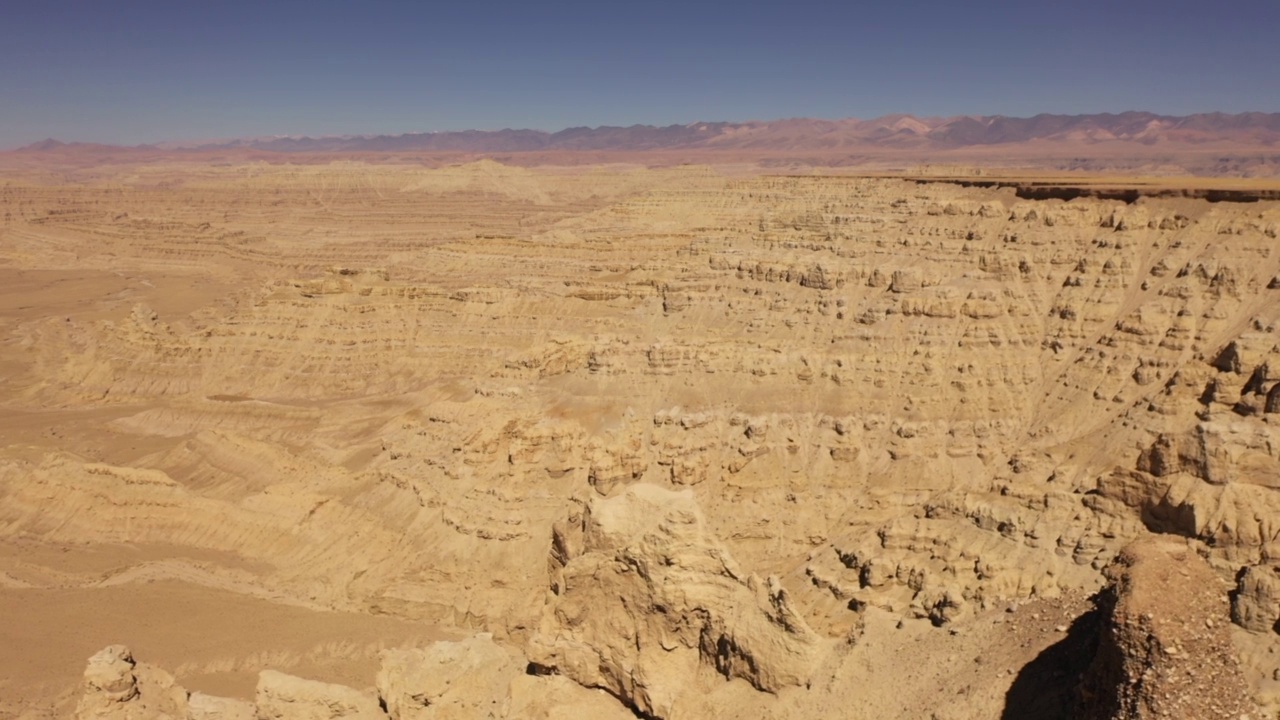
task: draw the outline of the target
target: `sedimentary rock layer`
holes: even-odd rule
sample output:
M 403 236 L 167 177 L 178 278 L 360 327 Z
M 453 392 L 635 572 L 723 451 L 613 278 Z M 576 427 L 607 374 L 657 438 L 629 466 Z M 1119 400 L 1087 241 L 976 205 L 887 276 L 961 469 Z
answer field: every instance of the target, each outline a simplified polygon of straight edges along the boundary
M 945 709 L 907 699 L 965 691 L 946 711 L 959 718 L 997 715 L 1018 673 L 1106 580 L 1102 571 L 1131 539 L 1156 531 L 1185 538 L 1231 588 L 1236 642 L 1255 698 L 1275 703 L 1276 592 L 1280 280 L 1280 205 L 1177 198 L 1026 200 L 1007 189 L 829 177 L 770 177 L 703 168 L 518 169 L 487 162 L 441 169 L 339 163 L 317 166 L 143 166 L 60 175 L 32 171 L 0 181 L 1 329 L 0 544 L 0 593 L 56 592 L 176 581 L 308 610 L 387 617 L 466 635 L 490 632 L 501 651 L 543 673 L 510 683 L 602 688 L 613 706 L 671 718 L 703 715 L 714 702 L 793 718 L 858 688 L 859 703 L 835 703 L 850 717 L 913 717 Z M 146 547 L 161 560 L 98 565 L 77 557 Z M 75 703 L 46 687 L 18 700 L 64 711 Z M 924 661 L 877 666 L 874 658 L 909 649 Z M 632 504 L 643 523 L 611 525 Z M 271 667 L 265 660 L 234 665 L 241 674 Z M 978 671 L 977 656 L 1009 666 Z

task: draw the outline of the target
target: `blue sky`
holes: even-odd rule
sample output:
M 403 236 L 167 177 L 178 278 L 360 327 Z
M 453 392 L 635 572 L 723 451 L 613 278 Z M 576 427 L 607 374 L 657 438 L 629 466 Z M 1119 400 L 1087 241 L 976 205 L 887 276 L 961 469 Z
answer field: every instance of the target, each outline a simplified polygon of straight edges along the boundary
M 1209 111 L 1280 111 L 1280 3 L 1275 0 L 1078 0 L 1071 2 L 976 0 L 870 2 L 634 1 L 331 2 L 88 0 L 0 0 L 0 148 L 48 138 L 119 143 L 257 135 L 373 133 L 516 127 L 556 130 L 567 126 L 816 117 L 871 117 L 900 111 L 919 115 L 1081 113 L 1136 109 L 1175 114 Z

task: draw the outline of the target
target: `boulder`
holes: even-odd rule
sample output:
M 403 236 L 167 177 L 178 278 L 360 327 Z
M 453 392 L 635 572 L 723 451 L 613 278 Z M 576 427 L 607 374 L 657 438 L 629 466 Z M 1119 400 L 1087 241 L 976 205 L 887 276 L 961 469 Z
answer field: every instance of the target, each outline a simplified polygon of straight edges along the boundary
M 164 671 L 135 661 L 130 650 L 125 645 L 112 645 L 101 650 L 89 659 L 84 675 L 83 692 L 75 711 L 76 720 L 150 720 L 164 718 L 182 718 L 187 716 L 187 691 L 175 683 L 173 677 Z

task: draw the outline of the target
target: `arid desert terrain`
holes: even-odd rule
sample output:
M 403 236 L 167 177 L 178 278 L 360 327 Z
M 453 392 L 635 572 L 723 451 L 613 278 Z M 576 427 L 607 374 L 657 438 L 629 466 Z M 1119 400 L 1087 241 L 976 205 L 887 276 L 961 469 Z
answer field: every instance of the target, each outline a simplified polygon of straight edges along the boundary
M 1017 177 L 981 184 L 749 166 L 421 164 L 340 159 L 306 164 L 170 155 L 65 165 L 22 156 L 0 169 L 0 717 L 231 720 L 551 718 L 1275 718 L 1280 698 L 1280 182 L 1054 176 L 1037 182 L 1086 192 L 1034 191 Z

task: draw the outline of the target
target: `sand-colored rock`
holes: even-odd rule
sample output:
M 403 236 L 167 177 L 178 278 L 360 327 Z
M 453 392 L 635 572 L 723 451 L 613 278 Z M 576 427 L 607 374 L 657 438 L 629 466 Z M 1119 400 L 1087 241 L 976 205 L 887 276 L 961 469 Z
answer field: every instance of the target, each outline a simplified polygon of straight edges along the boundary
M 254 702 L 259 720 L 385 720 L 386 714 L 381 710 L 377 698 L 346 686 L 301 678 L 272 670 L 265 670 L 260 674 Z
M 553 541 L 551 595 L 544 618 L 529 646 L 530 661 L 542 672 L 558 672 L 586 686 L 605 689 L 646 715 L 667 718 L 683 693 L 696 691 L 689 682 L 704 666 L 728 678 L 742 678 L 761 691 L 773 692 L 807 683 L 824 650 L 823 643 L 791 605 L 787 592 L 774 577 L 765 581 L 743 571 L 709 532 L 690 490 L 675 492 L 647 484 L 635 484 L 609 499 L 595 498 L 557 530 Z
M 91 695 L 105 703 L 122 703 L 131 701 L 139 695 L 138 681 L 134 672 L 136 664 L 127 648 L 121 645 L 107 647 L 89 659 L 85 672 L 86 694 Z
M 163 670 L 136 662 L 128 648 L 122 645 L 113 645 L 105 648 L 90 658 L 84 672 L 83 691 L 75 710 L 76 720 L 158 720 L 162 718 L 185 718 L 188 710 L 188 692 L 174 683 L 173 677 Z
M 1242 667 L 1254 696 L 1280 701 L 1269 568 L 1280 554 L 1277 499 L 1280 304 L 1275 202 L 1211 202 L 1183 197 L 1031 199 L 1003 189 L 729 167 L 512 168 L 490 161 L 439 168 L 358 162 L 189 164 L 6 168 L 0 195 L 0 599 L 24 625 L 64 623 L 99 596 L 115 601 L 95 615 L 92 645 L 70 630 L 45 632 L 26 663 L 0 674 L 0 713 L 73 714 L 84 657 L 119 641 L 159 657 L 184 687 L 248 703 L 258 671 L 271 668 L 373 694 L 383 652 L 405 658 L 395 676 L 438 699 L 436 710 L 495 701 L 510 716 L 552 711 L 545 698 L 672 717 L 706 717 L 727 709 L 755 717 L 996 717 L 1085 597 L 1107 584 L 1104 569 L 1131 539 L 1156 531 L 1190 541 L 1234 599 Z M 451 655 L 433 642 L 483 634 L 509 681 L 475 675 L 463 652 L 450 690 L 413 676 L 416 659 Z M 179 641 L 160 642 L 129 614 L 154 613 Z M 177 612 L 210 619 L 212 641 L 197 642 Z M 227 617 L 240 612 L 291 624 L 288 633 Z M 559 675 L 523 675 L 523 661 Z
M 1239 626 L 1254 633 L 1275 633 L 1280 625 L 1280 568 L 1270 564 L 1243 567 L 1237 576 L 1236 588 L 1231 597 L 1231 610 L 1232 620 Z
M 255 706 L 248 702 L 231 698 L 218 697 L 198 692 L 194 692 L 189 695 L 187 702 L 187 720 L 255 720 L 257 716 L 257 710 Z
M 600 690 L 591 690 L 565 677 L 532 675 L 527 672 L 528 662 L 521 653 L 497 644 L 486 634 L 455 642 L 438 642 L 424 649 L 385 651 L 377 678 L 379 699 L 391 720 L 468 720 L 474 718 L 508 718 L 512 720 L 551 720 L 562 717 L 623 718 L 635 717 L 617 699 Z
M 1080 717 L 1119 720 L 1183 717 L 1245 718 L 1257 716 L 1227 630 L 1227 606 L 1220 582 L 1209 567 L 1186 543 L 1160 539 L 1142 539 L 1128 546 L 1106 571 L 1112 582 L 1098 599 L 1103 623 L 1096 656 L 1080 687 Z
M 459 642 L 441 642 L 423 650 L 392 650 L 384 653 L 377 679 L 378 695 L 391 720 L 460 720 L 479 717 L 510 717 L 506 701 L 507 689 L 514 678 L 525 670 L 524 659 L 496 644 L 488 636 L 469 638 Z
M 509 717 L 513 720 L 517 718 L 528 718 L 532 720 L 554 720 L 565 717 L 586 717 L 604 720 L 631 720 L 636 714 L 603 690 L 587 689 L 568 678 L 560 676 L 545 676 L 539 677 L 522 674 L 513 677 L 510 689 Z

